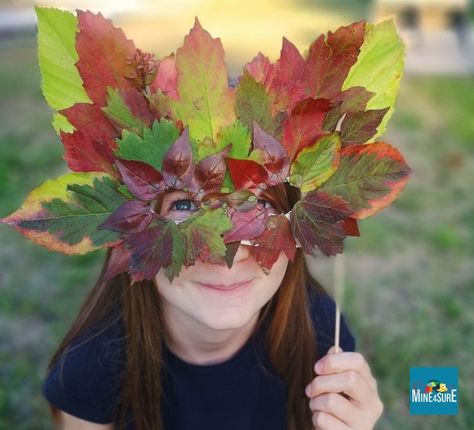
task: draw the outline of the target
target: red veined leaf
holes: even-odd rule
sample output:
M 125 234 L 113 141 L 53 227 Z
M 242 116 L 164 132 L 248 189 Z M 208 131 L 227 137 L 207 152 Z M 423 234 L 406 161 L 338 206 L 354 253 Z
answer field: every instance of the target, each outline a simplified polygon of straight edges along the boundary
M 323 122 L 326 115 L 331 108 L 329 100 L 323 99 L 314 100 L 309 98 L 299 103 L 293 110 L 290 115 L 285 121 L 284 126 L 282 140 L 282 144 L 287 150 L 290 160 L 293 160 L 296 155 L 301 149 L 314 143 L 320 137 L 329 133 L 323 129 Z
M 343 225 L 343 221 L 351 215 L 352 211 L 348 204 L 343 198 L 319 190 L 315 190 L 308 193 L 300 200 L 295 205 L 290 213 L 290 221 L 294 237 L 298 240 L 306 254 L 315 255 L 316 246 L 327 256 L 335 255 L 343 252 L 343 241 L 346 235 Z
M 270 93 L 273 100 L 272 113 L 274 115 L 279 111 L 286 111 L 290 112 L 298 102 L 307 97 L 306 84 L 304 80 L 305 61 L 294 44 L 293 44 L 284 37 L 283 38 L 282 46 L 280 56 L 274 67 L 274 77 L 271 82 Z
M 205 193 L 217 192 L 221 189 L 226 170 L 226 166 L 224 158 L 229 152 L 231 148 L 231 145 L 227 145 L 223 150 L 215 154 L 209 155 L 203 159 L 195 166 L 192 179 L 189 185 L 189 191 L 193 198 L 200 200 Z
M 391 204 L 398 196 L 406 184 L 411 171 L 400 152 L 389 144 L 382 142 L 376 142 L 371 144 L 359 145 L 351 145 L 342 149 L 340 154 L 341 158 L 339 169 L 319 188 L 330 194 L 339 196 L 348 202 L 354 212 L 353 218 L 360 219 L 370 216 Z
M 65 150 L 63 157 L 70 169 L 77 172 L 106 172 L 118 179 L 117 173 L 113 167 L 114 159 L 113 150 L 116 145 L 114 141 L 109 140 L 105 141 L 96 139 L 95 137 L 77 130 L 72 133 L 67 133 L 61 132 L 60 137 Z
M 288 175 L 289 169 L 289 158 L 286 150 L 278 140 L 261 129 L 257 123 L 253 123 L 253 147 L 255 151 L 259 151 L 262 156 L 262 160 L 265 168 L 267 170 L 268 176 L 267 185 L 275 185 L 283 182 Z
M 116 164 L 121 174 L 123 181 L 131 193 L 140 199 L 147 201 L 155 199 L 167 188 L 161 173 L 148 164 L 140 161 L 133 161 L 120 159 L 116 159 Z
M 86 134 L 99 141 L 110 146 L 112 150 L 115 150 L 117 146 L 114 140 L 120 136 L 120 130 L 117 128 L 109 121 L 100 108 L 93 104 L 82 103 L 78 103 L 69 108 L 58 111 L 66 117 L 73 126 L 84 134 Z
M 365 22 L 361 21 L 347 26 L 341 27 L 335 32 L 330 32 L 326 35 L 322 35 L 311 44 L 306 62 L 305 75 L 310 94 L 314 98 L 324 98 L 332 100 L 341 92 L 342 86 L 352 66 L 356 62 L 364 39 L 365 31 Z
M 231 158 L 225 158 L 231 178 L 236 190 L 247 189 L 252 191 L 257 190 L 265 190 L 268 179 L 268 175 L 266 169 L 262 166 L 254 161 L 250 160 L 243 160 Z
M 152 222 L 146 229 L 139 233 L 131 234 L 127 234 L 124 238 L 124 244 L 131 253 L 129 270 L 133 284 L 134 283 L 145 279 L 152 280 L 161 268 L 171 264 L 175 247 L 175 242 L 180 240 L 178 228 L 174 222 L 158 215 L 155 215 Z
M 380 123 L 389 109 L 390 108 L 384 108 L 386 109 L 371 110 L 346 114 L 341 124 L 341 133 L 342 145 L 343 147 L 355 144 L 361 144 L 367 142 L 370 138 L 374 136 Z
M 296 253 L 296 243 L 292 233 L 289 221 L 285 215 L 280 214 L 278 215 L 271 215 L 267 218 L 263 232 L 252 241 L 253 246 L 249 248 L 251 253 L 260 265 L 264 268 L 270 270 L 273 265 L 277 260 L 282 250 L 291 262 L 293 261 Z
M 142 201 L 132 200 L 124 203 L 118 208 L 102 223 L 96 228 L 101 229 L 108 229 L 114 231 L 125 233 L 138 233 L 144 230 L 150 223 L 153 217 L 153 212 L 150 206 Z
M 255 208 L 249 211 L 245 212 L 235 210 L 235 211 L 228 210 L 231 215 L 232 227 L 230 231 L 224 234 L 224 242 L 230 242 L 242 240 L 250 240 L 262 233 L 265 227 L 265 222 L 268 215 L 268 212 L 256 206 Z
M 77 11 L 79 32 L 76 37 L 76 47 L 79 57 L 76 65 L 83 80 L 85 89 L 90 98 L 100 107 L 106 106 L 107 87 L 125 89 L 133 87 L 132 83 L 126 78 L 134 73 L 133 65 L 129 61 L 135 55 L 137 51 L 132 41 L 127 39 L 122 30 L 114 27 L 111 21 L 105 18 L 100 14 L 94 14 L 88 11 Z
M 192 151 L 189 139 L 189 129 L 186 127 L 182 134 L 178 138 L 171 146 L 165 155 L 163 161 L 163 177 L 166 183 L 170 188 L 181 189 L 185 188 L 191 180 L 193 174 Z

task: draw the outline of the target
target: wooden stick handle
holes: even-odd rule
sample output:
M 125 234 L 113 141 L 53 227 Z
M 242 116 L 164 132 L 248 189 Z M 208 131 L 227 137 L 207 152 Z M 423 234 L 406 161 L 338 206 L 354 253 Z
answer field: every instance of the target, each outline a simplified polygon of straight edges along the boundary
M 334 334 L 335 342 L 335 353 L 340 352 L 340 309 L 342 300 L 344 293 L 344 284 L 345 282 L 344 277 L 345 273 L 344 258 L 343 254 L 338 254 L 335 256 L 334 269 L 334 297 L 336 306 L 335 323 L 335 336 Z

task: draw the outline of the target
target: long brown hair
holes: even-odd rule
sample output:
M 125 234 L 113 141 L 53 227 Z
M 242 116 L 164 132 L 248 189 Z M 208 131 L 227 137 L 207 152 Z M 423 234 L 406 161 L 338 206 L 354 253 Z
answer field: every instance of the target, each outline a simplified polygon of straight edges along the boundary
M 72 340 L 98 324 L 105 331 L 109 325 L 116 323 L 118 318 L 123 318 L 125 332 L 127 365 L 122 378 L 122 390 L 117 410 L 119 430 L 124 429 L 129 407 L 132 411 L 136 430 L 164 430 L 160 405 L 162 392 L 162 341 L 167 339 L 161 308 L 161 298 L 154 281 L 143 281 L 130 286 L 130 276 L 125 272 L 105 282 L 103 278 L 111 252 L 109 248 L 99 278 L 87 297 L 72 325 L 48 364 L 48 371 L 52 369 L 57 360 L 64 357 Z M 259 330 L 264 321 L 268 322 L 265 341 L 265 348 L 274 372 L 288 386 L 287 423 L 288 430 L 313 430 L 308 400 L 304 392 L 306 386 L 314 378 L 313 365 L 317 358 L 316 337 L 309 312 L 307 287 L 322 292 L 322 286 L 309 274 L 301 248 L 298 247 L 294 261 L 290 261 L 281 284 L 274 296 L 262 309 L 254 331 Z M 285 183 L 272 187 L 266 194 L 278 209 L 289 211 L 300 197 L 300 191 Z M 55 422 L 60 412 L 50 404 L 51 411 Z M 121 309 L 118 313 L 113 309 Z

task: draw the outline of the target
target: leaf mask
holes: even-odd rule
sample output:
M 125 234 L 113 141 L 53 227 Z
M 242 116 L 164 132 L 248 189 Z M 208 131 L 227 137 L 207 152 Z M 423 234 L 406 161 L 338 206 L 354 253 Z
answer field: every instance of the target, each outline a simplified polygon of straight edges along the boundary
M 77 15 L 52 8 L 35 7 L 38 17 L 38 43 L 43 95 L 55 112 L 53 123 L 64 147 L 64 158 L 73 172 L 48 181 L 32 191 L 18 210 L 0 221 L 13 226 L 31 241 L 52 250 L 68 254 L 84 254 L 106 246 L 113 248 L 106 279 L 127 270 L 133 282 L 153 278 L 162 267 L 171 282 L 184 268 L 199 261 L 230 266 L 239 243 L 251 244 L 251 252 L 264 271 L 269 271 L 282 251 L 292 261 L 299 245 L 306 254 L 315 254 L 318 249 L 328 256 L 343 252 L 343 238 L 358 235 L 357 221 L 376 213 L 398 198 L 411 172 L 402 155 L 387 143 L 375 140 L 382 134 L 391 115 L 403 67 L 404 48 L 391 20 L 374 25 L 360 21 L 318 37 L 310 46 L 306 58 L 284 37 L 280 57 L 274 64 L 261 53 L 244 66 L 242 75 L 234 80 L 228 78 L 222 44 L 201 27 L 198 19 L 175 54 L 159 59 L 138 49 L 121 31 L 101 15 L 77 10 Z M 302 197 L 288 213 L 266 207 L 262 197 L 275 185 L 298 187 Z M 159 211 L 157 204 L 171 191 L 180 191 L 198 206 L 179 220 Z

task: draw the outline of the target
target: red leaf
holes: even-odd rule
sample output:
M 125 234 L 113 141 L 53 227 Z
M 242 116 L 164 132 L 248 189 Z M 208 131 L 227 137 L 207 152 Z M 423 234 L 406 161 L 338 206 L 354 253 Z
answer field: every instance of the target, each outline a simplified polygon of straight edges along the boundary
M 177 70 L 175 62 L 174 53 L 168 57 L 163 58 L 160 62 L 158 68 L 158 72 L 154 81 L 151 85 L 151 89 L 155 92 L 161 90 L 164 94 L 173 99 L 176 100 L 178 99 L 177 86 Z
M 273 106 L 272 113 L 274 114 L 279 111 L 291 111 L 297 103 L 306 97 L 306 84 L 304 80 L 305 61 L 294 44 L 293 44 L 284 37 L 282 43 L 282 47 L 279 59 L 274 66 L 274 76 L 271 82 L 270 90 L 273 101 Z
M 361 144 L 366 142 L 376 133 L 377 129 L 389 108 L 384 109 L 363 111 L 362 112 L 348 113 L 344 118 L 341 125 L 341 131 L 342 147 L 357 144 Z
M 246 69 L 256 82 L 261 84 L 266 88 L 267 92 L 272 82 L 274 75 L 274 65 L 270 62 L 269 58 L 265 56 L 260 52 L 251 62 L 245 65 L 244 69 Z
M 309 98 L 299 103 L 293 110 L 284 125 L 282 140 L 282 144 L 286 149 L 289 155 L 290 160 L 293 160 L 297 153 L 303 148 L 312 144 L 320 137 L 329 133 L 323 129 L 323 122 L 327 112 L 331 109 L 330 102 L 325 99 L 313 99 Z
M 156 215 L 154 219 L 148 228 L 139 233 L 126 235 L 124 242 L 131 255 L 129 272 L 132 276 L 132 281 L 137 282 L 146 279 L 153 279 L 161 268 L 170 264 L 172 259 L 173 243 L 172 230 L 169 226 L 172 221 Z
M 153 217 L 153 213 L 150 206 L 144 202 L 135 200 L 127 201 L 118 208 L 101 224 L 96 228 L 101 229 L 108 229 L 114 231 L 125 233 L 138 233 L 144 230 L 150 223 Z
M 59 113 L 63 114 L 74 127 L 81 132 L 90 136 L 94 139 L 108 144 L 114 151 L 117 147 L 115 139 L 120 136 L 120 130 L 114 127 L 99 107 L 92 104 L 82 103 L 78 103 L 67 109 L 60 110 Z
M 243 240 L 249 240 L 261 234 L 265 227 L 265 222 L 268 215 L 266 211 L 258 207 L 256 207 L 248 212 L 234 211 L 228 211 L 231 213 L 232 229 L 224 234 L 224 242 L 231 242 Z
M 260 235 L 253 239 L 253 246 L 249 248 L 251 253 L 262 267 L 269 270 L 277 260 L 282 251 L 285 253 L 289 260 L 293 261 L 296 253 L 296 243 L 292 233 L 289 221 L 284 214 L 278 215 L 271 215 L 267 218 L 265 228 Z
M 120 91 L 120 95 L 125 103 L 129 108 L 133 116 L 141 120 L 146 126 L 151 127 L 152 123 L 154 119 L 158 119 L 152 112 L 148 104 L 147 100 L 142 93 L 133 88 Z
M 316 245 L 327 256 L 335 255 L 343 252 L 343 240 L 346 235 L 343 225 L 343 221 L 351 215 L 352 211 L 346 201 L 340 197 L 317 190 L 306 193 L 303 199 L 297 202 L 290 213 L 290 221 L 294 237 L 298 240 L 306 254 L 314 255 Z
M 357 219 L 350 217 L 349 217 L 344 220 L 342 225 L 347 236 L 360 236 L 359 228 L 358 227 L 358 223 Z
M 102 281 L 105 282 L 113 278 L 119 274 L 126 271 L 129 267 L 131 254 L 129 250 L 127 250 L 122 244 L 112 249 L 106 270 L 102 278 Z
M 78 172 L 105 172 L 109 173 L 116 178 L 118 176 L 113 166 L 115 159 L 112 148 L 115 142 L 111 141 L 105 141 L 97 140 L 94 137 L 77 130 L 72 133 L 67 133 L 61 132 L 60 137 L 65 150 L 63 157 L 71 170 Z
M 275 185 L 283 182 L 288 175 L 289 169 L 289 158 L 286 150 L 278 140 L 260 128 L 257 123 L 254 122 L 253 127 L 253 146 L 254 150 L 258 150 L 263 157 L 263 162 L 268 174 L 267 185 Z
M 221 151 L 215 154 L 211 154 L 203 159 L 195 166 L 193 176 L 190 184 L 189 185 L 189 191 L 192 195 L 192 197 L 201 200 L 203 194 L 218 192 L 221 188 L 224 180 L 226 169 L 224 158 L 229 152 L 232 146 L 229 144 Z
M 172 188 L 179 189 L 185 188 L 191 180 L 193 174 L 192 151 L 189 139 L 189 130 L 187 126 L 180 136 L 170 147 L 163 160 L 163 177 L 167 185 Z
M 96 14 L 77 10 L 79 32 L 76 37 L 76 48 L 80 59 L 76 64 L 84 83 L 84 87 L 88 95 L 100 108 L 106 105 L 107 87 L 126 89 L 133 87 L 132 83 L 126 78 L 134 73 L 133 65 L 128 62 L 135 56 L 137 51 L 132 41 L 127 39 L 121 29 L 115 28 L 110 20 L 106 19 L 100 14 Z
M 116 159 L 116 164 L 122 176 L 123 181 L 131 193 L 140 199 L 147 201 L 155 199 L 166 189 L 166 185 L 161 174 L 151 166 L 143 162 L 139 161 L 120 160 Z
M 330 32 L 326 35 L 322 35 L 312 43 L 310 47 L 305 70 L 306 81 L 312 97 L 317 98 L 325 98 L 331 100 L 335 98 L 341 91 L 342 86 L 352 65 L 356 62 L 365 34 L 365 23 L 362 21 L 345 27 L 341 27 L 334 33 Z
M 268 180 L 268 174 L 264 167 L 252 160 L 243 160 L 231 158 L 225 158 L 232 181 L 237 191 L 243 189 L 264 191 Z

